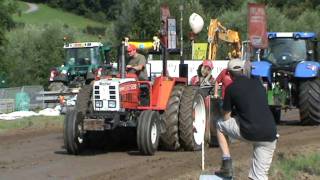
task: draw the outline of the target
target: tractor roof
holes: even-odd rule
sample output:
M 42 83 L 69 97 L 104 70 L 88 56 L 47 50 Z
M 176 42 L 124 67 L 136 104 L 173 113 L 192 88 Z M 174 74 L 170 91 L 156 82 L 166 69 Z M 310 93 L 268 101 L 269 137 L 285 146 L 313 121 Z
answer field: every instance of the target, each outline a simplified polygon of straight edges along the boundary
M 278 38 L 288 38 L 303 39 L 307 39 L 316 38 L 316 33 L 314 32 L 268 32 L 268 37 L 269 39 Z
M 64 48 L 85 48 L 96 47 L 100 47 L 104 45 L 100 42 L 82 42 L 80 43 L 72 43 L 66 44 L 65 43 Z

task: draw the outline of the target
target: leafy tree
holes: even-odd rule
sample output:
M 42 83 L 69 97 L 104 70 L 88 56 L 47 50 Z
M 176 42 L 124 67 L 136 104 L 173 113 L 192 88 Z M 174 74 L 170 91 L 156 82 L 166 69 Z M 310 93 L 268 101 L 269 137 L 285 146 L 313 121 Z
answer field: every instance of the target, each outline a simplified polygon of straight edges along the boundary
M 188 20 L 190 15 L 194 12 L 200 14 L 206 21 L 206 18 L 199 0 L 186 0 L 182 2 L 178 1 L 173 1 L 165 0 L 161 1 L 145 0 L 137 0 L 133 1 L 129 0 L 124 0 L 121 5 L 121 11 L 122 13 L 117 16 L 117 20 L 115 23 L 115 33 L 118 40 L 124 38 L 122 37 L 128 36 L 132 39 L 147 40 L 152 40 L 153 36 L 158 34 L 160 29 L 160 6 L 163 4 L 167 4 L 170 10 L 171 16 L 176 19 L 177 31 L 177 40 L 181 39 L 180 38 L 180 14 L 179 5 L 184 5 L 183 16 L 183 23 L 184 47 L 188 49 L 190 53 L 191 52 L 189 40 L 188 35 L 191 30 L 190 29 Z M 205 39 L 205 27 L 204 30 L 200 35 L 199 39 Z
M 37 84 L 46 85 L 48 82 L 49 73 L 51 68 L 62 65 L 63 64 L 64 56 L 63 43 L 64 45 L 63 37 L 68 36 L 71 40 L 74 34 L 76 34 L 74 30 L 70 29 L 63 28 L 62 25 L 53 24 L 42 28 L 35 26 L 27 26 L 23 29 L 18 29 L 12 32 L 8 38 L 9 43 L 6 49 L 6 53 L 5 57 L 8 70 L 9 80 L 10 86 L 31 85 Z
M 6 64 L 3 61 L 3 59 L 4 49 L 7 42 L 5 35 L 6 32 L 14 27 L 14 22 L 11 16 L 15 11 L 16 9 L 16 3 L 11 1 L 1 0 L 0 1 L 0 64 L 1 64 L 0 68 L 0 72 L 5 72 L 6 68 Z

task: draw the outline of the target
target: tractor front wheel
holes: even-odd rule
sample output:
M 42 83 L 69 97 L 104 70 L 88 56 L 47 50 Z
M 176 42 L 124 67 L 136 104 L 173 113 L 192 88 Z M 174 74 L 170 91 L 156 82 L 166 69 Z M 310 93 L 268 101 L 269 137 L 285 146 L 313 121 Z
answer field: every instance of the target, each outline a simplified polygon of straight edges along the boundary
M 184 92 L 181 101 L 180 111 L 179 118 L 179 130 L 180 140 L 182 147 L 186 150 L 194 151 L 195 150 L 200 150 L 201 146 L 204 141 L 205 132 L 206 124 L 206 114 L 205 101 L 203 96 L 198 87 L 187 86 Z
M 67 112 L 65 119 L 64 128 L 64 145 L 67 150 L 68 153 L 71 154 L 76 155 L 80 153 L 84 150 L 86 142 L 85 133 L 84 135 L 83 126 L 83 120 L 84 118 L 81 112 L 78 112 L 74 110 Z
M 320 105 L 319 107 L 320 99 L 320 78 L 316 78 L 318 79 L 307 80 L 300 83 L 299 92 L 299 106 L 301 122 L 304 125 L 310 125 L 319 124 L 320 122 Z
M 146 110 L 141 113 L 138 120 L 137 133 L 137 143 L 139 151 L 144 155 L 153 155 L 158 148 L 159 142 L 160 130 L 160 126 L 159 122 L 160 120 L 160 116 L 158 112 L 156 111 Z

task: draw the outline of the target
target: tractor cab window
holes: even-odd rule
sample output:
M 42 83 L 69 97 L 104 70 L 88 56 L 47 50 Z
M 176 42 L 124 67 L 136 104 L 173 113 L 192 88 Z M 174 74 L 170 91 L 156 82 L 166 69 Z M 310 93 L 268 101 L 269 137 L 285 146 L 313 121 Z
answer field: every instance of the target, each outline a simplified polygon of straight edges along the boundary
M 97 47 L 92 48 L 92 47 L 90 48 L 74 48 L 66 49 L 66 63 L 70 65 L 86 65 L 97 64 L 100 57 L 99 50 L 99 48 Z
M 92 48 L 90 49 L 91 53 L 90 51 L 91 55 L 91 64 L 101 64 L 99 60 L 101 59 L 101 56 L 100 51 L 98 47 L 94 48 Z
M 292 64 L 298 61 L 301 61 L 307 59 L 307 49 L 306 40 L 302 39 L 284 38 L 280 38 L 276 39 L 273 39 L 269 40 L 269 46 L 264 53 L 262 59 L 266 59 L 277 65 Z

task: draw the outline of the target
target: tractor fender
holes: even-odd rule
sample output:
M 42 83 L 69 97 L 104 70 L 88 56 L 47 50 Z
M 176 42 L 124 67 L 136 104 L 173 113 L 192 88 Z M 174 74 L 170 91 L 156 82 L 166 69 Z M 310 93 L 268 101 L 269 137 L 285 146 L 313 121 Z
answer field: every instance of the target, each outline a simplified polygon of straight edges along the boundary
M 255 61 L 251 63 L 251 74 L 252 76 L 261 77 L 267 77 L 270 83 L 271 81 L 271 68 L 272 64 L 268 62 L 264 61 Z
M 320 63 L 319 62 L 311 61 L 300 61 L 302 62 L 298 63 L 295 69 L 295 71 L 294 76 L 300 78 L 308 78 L 317 77 L 319 74 Z

